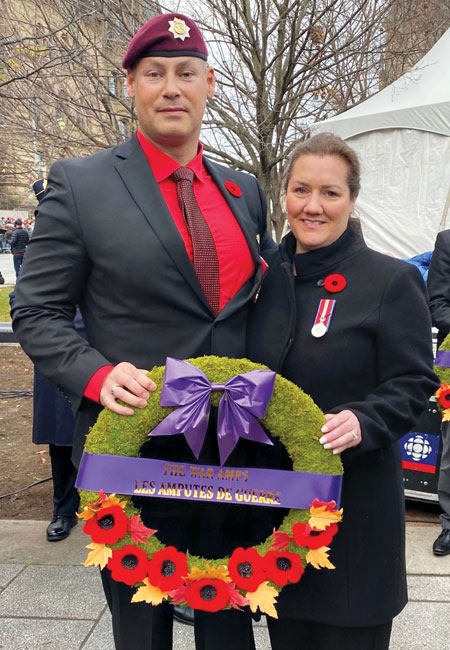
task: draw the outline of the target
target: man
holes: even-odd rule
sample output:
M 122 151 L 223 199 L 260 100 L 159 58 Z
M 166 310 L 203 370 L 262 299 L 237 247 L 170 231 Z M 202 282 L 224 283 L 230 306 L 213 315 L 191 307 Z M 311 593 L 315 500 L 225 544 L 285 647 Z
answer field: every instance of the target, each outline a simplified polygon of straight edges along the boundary
M 22 219 L 17 219 L 14 223 L 15 228 L 10 241 L 11 251 L 13 255 L 13 259 L 16 278 L 18 278 L 23 262 L 25 251 L 29 242 L 29 234 L 23 227 Z
M 438 233 L 429 271 L 427 285 L 433 326 L 439 329 L 437 340 L 438 348 L 450 331 L 450 230 L 445 230 Z M 442 451 L 438 487 L 438 493 L 439 501 L 442 512 L 440 516 L 442 531 L 433 544 L 433 551 L 436 556 L 444 556 L 450 554 L 450 427 L 448 422 L 444 422 L 441 429 L 442 441 Z
M 13 326 L 19 341 L 36 366 L 66 392 L 77 415 L 73 458 L 80 460 L 84 438 L 103 405 L 122 415 L 132 415 L 135 408 L 143 408 L 154 385 L 146 370 L 164 363 L 167 356 L 186 358 L 208 354 L 245 358 L 245 332 L 249 301 L 256 297 L 264 272 L 260 251 L 273 245 L 265 229 L 265 200 L 256 179 L 204 159 L 199 137 L 206 100 L 214 95 L 215 73 L 207 64 L 207 50 L 202 34 L 192 20 L 179 14 L 166 14 L 149 20 L 131 40 L 123 61 L 129 94 L 135 101 L 139 127 L 137 136 L 119 146 L 82 159 L 60 161 L 52 166 L 19 286 L 13 312 Z M 101 574 L 112 615 L 116 650 L 171 649 L 172 607 L 164 605 L 156 607 L 130 601 L 131 591 L 126 585 L 111 580 L 107 570 Z M 250 617 L 233 609 L 215 614 L 195 613 L 196 648 L 232 648 L 246 650 L 254 647 Z M 90 344 L 75 333 L 72 322 L 76 303 L 80 306 Z M 163 455 L 178 448 L 172 436 L 168 444 L 160 438 Z M 163 518 L 166 510 L 153 499 L 146 499 Z M 168 533 L 178 535 L 178 526 L 170 525 Z

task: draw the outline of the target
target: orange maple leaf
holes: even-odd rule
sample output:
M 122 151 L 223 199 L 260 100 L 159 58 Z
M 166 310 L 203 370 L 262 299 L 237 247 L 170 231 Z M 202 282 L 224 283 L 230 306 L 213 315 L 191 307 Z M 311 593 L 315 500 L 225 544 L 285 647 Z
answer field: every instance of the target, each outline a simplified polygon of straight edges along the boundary
M 106 497 L 102 497 L 100 507 L 102 508 L 106 508 L 110 507 L 114 505 L 120 506 L 123 510 L 127 503 L 127 501 L 121 501 L 114 495 L 116 494 L 112 494 Z
M 101 569 L 104 569 L 108 561 L 112 556 L 112 549 L 108 548 L 105 544 L 101 544 L 92 542 L 85 547 L 92 549 L 89 553 L 87 558 L 83 565 L 86 566 L 100 566 Z
M 330 561 L 328 557 L 329 547 L 324 546 L 317 549 L 310 549 L 306 556 L 306 561 L 311 564 L 317 569 L 323 568 L 334 569 L 336 568 Z
M 276 600 L 278 594 L 277 590 L 269 585 L 267 581 L 260 584 L 256 591 L 246 593 L 246 597 L 249 603 L 252 612 L 256 613 L 258 609 L 262 612 L 274 618 L 279 618 L 275 608 Z
M 148 528 L 144 525 L 140 519 L 140 515 L 136 515 L 129 518 L 128 525 L 128 529 L 131 535 L 132 539 L 135 544 L 140 544 L 145 542 L 147 538 L 151 536 L 157 532 L 156 530 Z
M 143 581 L 146 586 L 139 587 L 135 594 L 134 594 L 130 602 L 145 602 L 149 603 L 153 605 L 158 605 L 169 598 L 168 594 L 164 592 L 158 587 L 151 585 L 147 577 Z
M 450 409 L 445 409 L 442 414 L 442 421 L 450 421 Z
M 330 504 L 324 503 L 320 503 L 320 505 L 315 505 L 315 501 L 310 507 L 310 517 L 308 523 L 310 527 L 321 531 L 326 529 L 330 524 L 340 522 L 342 518 L 343 510 L 330 509 Z
M 82 519 L 86 521 L 91 518 L 96 514 L 96 511 L 91 508 L 92 507 L 86 506 L 81 513 L 76 513 L 77 518 Z

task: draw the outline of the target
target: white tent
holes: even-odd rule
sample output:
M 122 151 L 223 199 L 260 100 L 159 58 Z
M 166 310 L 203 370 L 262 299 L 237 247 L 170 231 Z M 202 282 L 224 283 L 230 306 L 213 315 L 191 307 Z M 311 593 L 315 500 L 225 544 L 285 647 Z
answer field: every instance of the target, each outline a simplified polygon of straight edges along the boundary
M 405 258 L 433 249 L 436 236 L 440 229 L 450 228 L 450 28 L 421 61 L 408 73 L 372 97 L 342 114 L 311 126 L 311 134 L 330 130 L 344 139 L 358 152 L 362 167 L 362 186 L 356 210 L 361 218 L 365 239 L 370 247 Z

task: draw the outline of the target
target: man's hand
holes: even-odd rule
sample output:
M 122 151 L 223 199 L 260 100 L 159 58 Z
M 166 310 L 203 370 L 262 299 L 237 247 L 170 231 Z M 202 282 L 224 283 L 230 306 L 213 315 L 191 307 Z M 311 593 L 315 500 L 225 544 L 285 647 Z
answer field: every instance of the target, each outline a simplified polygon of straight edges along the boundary
M 340 453 L 346 449 L 359 445 L 361 442 L 361 430 L 359 421 L 355 414 L 349 410 L 344 410 L 336 414 L 326 414 L 325 417 L 327 421 L 321 430 L 323 434 L 319 441 L 323 445 L 325 449 L 332 449 L 334 454 Z
M 143 369 L 139 369 L 130 363 L 126 362 L 121 362 L 106 376 L 100 392 L 100 403 L 114 412 L 123 415 L 134 415 L 134 410 L 118 403 L 116 400 L 119 399 L 129 405 L 138 408 L 145 408 L 149 397 L 149 391 L 154 391 L 156 387 L 155 383 L 147 377 L 147 371 Z

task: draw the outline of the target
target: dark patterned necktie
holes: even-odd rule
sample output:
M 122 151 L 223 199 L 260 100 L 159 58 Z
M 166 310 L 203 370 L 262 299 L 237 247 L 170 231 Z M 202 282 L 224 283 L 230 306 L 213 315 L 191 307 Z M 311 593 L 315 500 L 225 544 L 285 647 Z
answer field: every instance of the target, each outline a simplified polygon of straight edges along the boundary
M 194 171 L 185 167 L 180 167 L 171 175 L 177 184 L 177 193 L 178 201 L 189 229 L 193 246 L 194 268 L 212 312 L 217 315 L 219 311 L 220 289 L 219 263 L 215 243 L 208 225 L 203 216 L 194 194 L 193 185 Z

